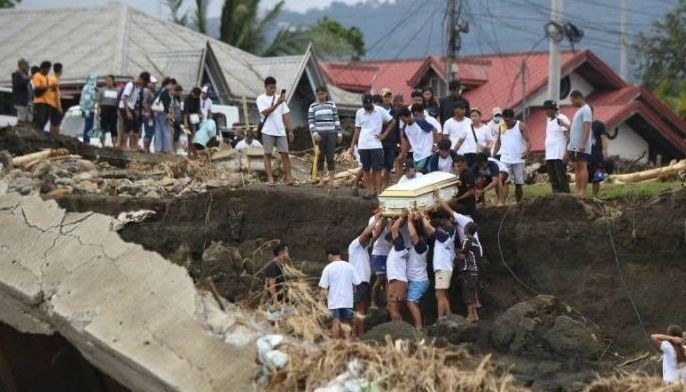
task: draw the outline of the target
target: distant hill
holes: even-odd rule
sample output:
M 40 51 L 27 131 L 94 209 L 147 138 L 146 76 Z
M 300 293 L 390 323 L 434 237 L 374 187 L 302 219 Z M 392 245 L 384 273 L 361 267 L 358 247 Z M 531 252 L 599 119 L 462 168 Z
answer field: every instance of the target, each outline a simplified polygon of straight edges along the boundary
M 307 25 L 325 16 L 335 19 L 347 26 L 356 26 L 363 31 L 368 50 L 366 59 L 394 59 L 423 57 L 427 55 L 439 55 L 443 54 L 442 33 L 446 4 L 445 0 L 399 0 L 391 1 L 370 0 L 356 5 L 334 2 L 327 8 L 301 13 L 285 11 L 280 16 L 272 34 L 282 25 Z M 550 0 L 464 0 L 463 16 L 470 24 L 470 32 L 463 35 L 461 55 L 521 51 L 546 50 L 548 46 L 547 40 L 543 40 L 545 23 L 549 20 Z M 617 71 L 619 67 L 619 33 L 620 23 L 619 0 L 575 0 L 565 2 L 565 19 L 584 30 L 585 36 L 577 48 L 589 48 Z M 663 17 L 675 5 L 669 0 L 629 0 L 628 29 L 630 43 L 640 31 L 648 31 L 653 20 Z M 210 22 L 211 31 L 218 35 L 218 19 Z M 570 49 L 569 44 L 565 42 L 563 48 Z

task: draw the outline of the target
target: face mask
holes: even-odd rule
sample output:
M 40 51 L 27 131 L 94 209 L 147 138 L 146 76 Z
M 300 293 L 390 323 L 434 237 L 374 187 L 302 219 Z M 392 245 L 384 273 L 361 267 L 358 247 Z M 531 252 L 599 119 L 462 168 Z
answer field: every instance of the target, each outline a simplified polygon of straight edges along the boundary
M 500 122 L 501 118 L 501 116 L 494 116 L 493 119 L 496 124 Z

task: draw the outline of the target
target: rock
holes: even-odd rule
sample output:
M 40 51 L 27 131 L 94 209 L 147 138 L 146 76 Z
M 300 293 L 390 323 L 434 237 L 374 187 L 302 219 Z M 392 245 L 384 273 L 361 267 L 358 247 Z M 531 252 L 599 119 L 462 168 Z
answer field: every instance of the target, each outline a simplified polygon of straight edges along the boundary
M 162 186 L 166 188 L 167 187 L 171 187 L 175 185 L 177 181 L 176 179 L 169 177 L 165 177 L 160 181 Z
M 400 339 L 405 340 L 421 340 L 425 335 L 418 331 L 411 325 L 402 321 L 391 321 L 379 325 L 371 329 L 362 336 L 362 340 L 369 341 L 374 341 L 384 345 L 386 336 L 390 336 L 394 340 Z
M 178 179 L 171 189 L 171 192 L 178 194 L 182 193 L 182 192 L 191 181 L 191 179 L 187 177 L 183 177 L 183 178 Z
M 217 274 L 225 274 L 236 277 L 242 272 L 242 269 L 236 269 L 235 266 L 242 266 L 242 258 L 238 248 L 229 246 L 222 242 L 213 242 L 204 250 L 202 257 L 206 275 L 211 276 Z
M 13 168 L 12 163 L 13 156 L 6 150 L 2 150 L 1 152 L 0 150 L 0 173 L 2 173 L 5 171 L 9 171 Z
M 119 194 L 126 193 L 131 195 L 135 195 L 140 191 L 141 187 L 140 185 L 135 183 L 130 180 L 126 179 L 123 179 L 118 182 L 117 187 L 117 191 Z
M 78 184 L 78 189 L 83 192 L 88 193 L 97 193 L 99 189 L 97 184 L 91 181 L 85 180 L 84 181 L 80 181 Z
M 26 177 L 19 177 L 12 180 L 9 184 L 9 189 L 13 189 L 23 195 L 27 195 L 34 189 L 38 187 L 38 183 L 34 180 Z
M 9 184 L 5 181 L 4 180 L 0 180 L 0 195 L 5 195 L 9 190 Z
M 41 183 L 40 192 L 46 194 L 51 192 L 56 189 L 57 189 L 57 185 L 55 183 L 56 178 L 53 174 L 47 173 L 41 177 Z
M 67 187 L 58 188 L 51 191 L 46 194 L 46 196 L 55 198 L 60 196 L 67 195 L 73 193 L 73 189 L 72 187 L 66 186 Z
M 150 190 L 145 193 L 145 197 L 150 198 L 159 198 L 161 197 L 160 193 L 155 190 Z
M 84 181 L 88 181 L 92 180 L 97 176 L 97 172 L 82 172 L 84 173 L 79 173 L 77 174 L 73 177 L 74 181 L 79 182 Z
M 445 318 L 438 320 L 435 326 L 436 330 L 436 335 L 445 337 L 450 344 L 457 345 L 463 343 L 467 343 L 476 341 L 480 337 L 481 331 L 477 323 L 471 323 L 465 318 L 459 315 L 453 314 Z
M 250 274 L 257 274 L 273 259 L 272 246 L 280 242 L 278 240 L 270 241 L 263 241 L 263 242 L 251 252 L 246 250 L 246 252 L 241 252 L 245 257 L 243 267 Z M 249 248 L 248 246 L 244 246 L 244 248 Z
M 63 186 L 71 186 L 73 187 L 75 183 L 73 179 L 68 177 L 57 177 L 54 182 L 55 182 L 56 185 Z
M 170 261 L 187 269 L 191 266 L 192 262 L 192 256 L 190 246 L 185 242 L 178 246 L 176 251 L 169 256 Z
M 238 245 L 239 251 L 243 257 L 252 257 L 253 252 L 257 250 L 261 245 L 268 241 L 263 238 L 257 238 L 253 239 L 247 240 Z
M 79 159 L 75 161 L 75 165 L 72 167 L 74 168 L 76 172 L 85 172 L 96 171 L 97 169 L 96 165 L 92 162 L 87 160 L 81 159 Z
M 560 316 L 555 319 L 554 326 L 543 335 L 543 341 L 546 342 L 551 350 L 565 356 L 574 356 L 578 355 L 591 360 L 598 359 L 604 349 L 593 330 L 582 323 L 567 316 Z

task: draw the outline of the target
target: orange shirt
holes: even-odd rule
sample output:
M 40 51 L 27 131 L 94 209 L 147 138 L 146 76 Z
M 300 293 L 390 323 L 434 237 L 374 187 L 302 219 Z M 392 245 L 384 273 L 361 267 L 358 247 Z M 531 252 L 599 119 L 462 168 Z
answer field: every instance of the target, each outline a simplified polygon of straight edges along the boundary
M 32 78 L 32 84 L 34 89 L 48 87 L 48 77 L 39 72 L 37 72 Z M 43 95 L 39 96 L 35 96 L 33 100 L 34 104 L 46 104 L 48 103 L 47 99 L 47 95 L 49 91 L 46 91 Z
M 47 77 L 47 81 L 49 88 L 45 93 L 43 97 L 45 98 L 46 102 L 55 108 L 59 108 L 60 106 L 59 78 L 53 74 L 49 74 Z M 55 86 L 56 90 L 49 89 Z

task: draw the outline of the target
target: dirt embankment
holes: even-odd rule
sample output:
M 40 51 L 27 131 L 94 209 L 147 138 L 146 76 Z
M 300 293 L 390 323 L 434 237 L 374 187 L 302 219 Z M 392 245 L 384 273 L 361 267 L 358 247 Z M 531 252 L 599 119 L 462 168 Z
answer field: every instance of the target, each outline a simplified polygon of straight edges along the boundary
M 686 302 L 674 300 L 686 295 L 686 270 L 680 268 L 686 258 L 685 230 L 686 190 L 663 195 L 639 206 L 611 209 L 603 205 L 562 196 L 531 200 L 510 208 L 493 208 L 480 211 L 476 216 L 486 254 L 483 276 L 484 317 L 495 317 L 516 302 L 537 292 L 553 295 L 579 310 L 587 319 L 597 324 L 611 351 L 629 352 L 647 348 L 646 337 L 629 299 L 630 293 L 647 330 L 662 330 L 667 324 L 682 322 L 679 317 L 686 313 Z M 114 215 L 126 210 L 146 208 L 158 211 L 158 217 L 153 221 L 127 227 L 121 233 L 122 237 L 168 256 L 184 242 L 188 244 L 194 256 L 199 258 L 204 245 L 219 240 L 235 244 L 246 239 L 261 238 L 278 238 L 288 243 L 295 258 L 316 261 L 322 260 L 322 248 L 332 241 L 344 249 L 369 217 L 372 204 L 358 198 L 331 195 L 311 188 L 282 188 L 250 187 L 238 190 L 221 189 L 195 196 L 170 200 L 131 199 L 71 196 L 58 200 L 61 206 L 73 211 L 93 211 Z M 626 282 L 626 291 L 619 275 L 611 238 L 614 242 L 621 272 Z M 512 273 L 503 265 L 498 245 L 499 238 L 503 256 Z

